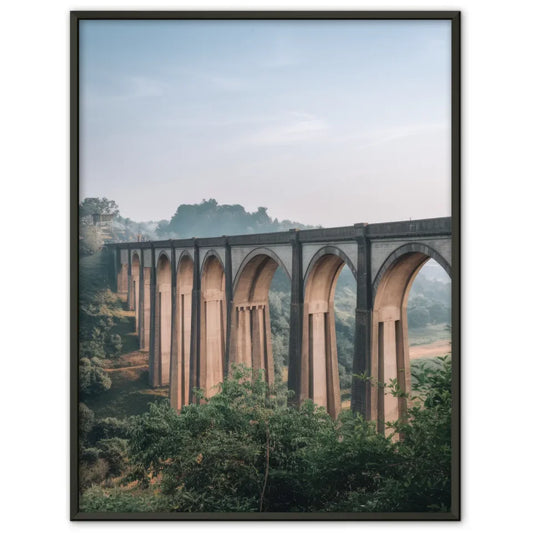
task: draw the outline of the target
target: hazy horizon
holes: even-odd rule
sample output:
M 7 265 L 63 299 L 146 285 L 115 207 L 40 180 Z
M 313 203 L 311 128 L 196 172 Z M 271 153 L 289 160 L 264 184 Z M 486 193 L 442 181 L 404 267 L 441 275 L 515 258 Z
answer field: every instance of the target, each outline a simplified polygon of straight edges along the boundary
M 80 21 L 80 198 L 98 196 L 116 200 L 123 216 L 138 221 L 170 219 L 179 205 L 214 198 L 221 204 L 242 204 L 248 212 L 265 205 L 271 217 L 327 227 L 373 222 L 447 216 L 451 215 L 450 88 L 450 22 L 444 21 L 93 21 Z

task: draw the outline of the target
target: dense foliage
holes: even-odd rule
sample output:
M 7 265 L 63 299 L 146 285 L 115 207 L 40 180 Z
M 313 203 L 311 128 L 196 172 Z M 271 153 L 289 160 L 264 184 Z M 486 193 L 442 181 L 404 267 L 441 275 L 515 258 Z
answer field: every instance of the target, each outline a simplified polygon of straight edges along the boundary
M 109 490 L 95 485 L 82 496 L 82 510 L 131 511 L 135 510 L 198 511 L 348 511 L 352 512 L 447 511 L 450 506 L 450 478 L 451 366 L 449 358 L 442 358 L 439 365 L 419 366 L 417 381 L 418 400 L 413 398 L 407 421 L 390 424 L 388 436 L 377 433 L 374 425 L 346 411 L 335 421 L 322 409 L 307 401 L 298 409 L 281 406 L 260 376 L 253 377 L 249 369 L 235 368 L 232 377 L 223 383 L 220 393 L 206 401 L 185 407 L 179 414 L 165 401 L 151 405 L 150 411 L 127 422 L 128 451 L 123 447 L 124 427 L 117 428 L 107 422 L 107 431 L 84 427 L 88 447 L 93 446 L 93 450 L 84 452 L 98 472 L 123 473 L 122 481 Z M 91 485 L 91 476 L 86 476 L 86 486 Z M 94 444 L 96 434 L 104 438 Z
M 229 205 L 218 204 L 215 199 L 209 199 L 197 204 L 180 204 L 170 221 L 161 221 L 158 226 L 157 233 L 162 239 L 172 237 L 177 238 L 200 237 L 283 231 L 292 228 L 300 228 L 311 227 L 287 220 L 279 221 L 270 217 L 267 213 L 267 207 L 260 207 L 254 212 L 247 212 L 241 204 Z

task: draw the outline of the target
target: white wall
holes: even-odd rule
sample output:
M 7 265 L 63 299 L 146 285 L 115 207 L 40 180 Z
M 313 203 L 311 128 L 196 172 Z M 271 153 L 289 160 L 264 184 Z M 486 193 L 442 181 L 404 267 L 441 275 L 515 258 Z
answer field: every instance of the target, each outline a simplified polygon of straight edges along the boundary
M 531 298 L 531 285 L 500 284 L 507 266 L 493 259 L 491 252 L 508 253 L 513 275 L 526 271 L 530 254 L 526 233 L 531 227 L 531 126 L 533 122 L 531 56 L 533 48 L 532 9 L 530 1 L 465 1 L 448 5 L 429 0 L 414 2 L 387 0 L 384 9 L 463 9 L 463 332 L 463 522 L 460 527 L 465 531 L 524 530 L 530 508 L 532 467 L 528 440 L 532 366 L 531 343 L 525 343 L 521 333 L 532 330 L 525 302 Z M 31 261 L 17 261 L 18 273 L 2 261 L 2 280 L 32 279 L 36 283 L 21 298 L 20 283 L 7 283 L 2 295 L 3 332 L 2 383 L 3 424 L 2 453 L 2 523 L 8 532 L 41 530 L 126 531 L 177 530 L 173 523 L 69 524 L 68 519 L 68 211 L 68 9 L 110 8 L 111 4 L 87 0 L 83 3 L 27 1 L 3 3 L 0 39 L 3 81 L 1 87 L 0 110 L 3 153 L 0 164 L 3 187 L 0 211 L 3 223 L 4 252 L 24 254 L 32 247 Z M 233 3 L 213 0 L 209 2 L 159 2 L 149 7 L 168 8 L 228 7 L 377 8 L 376 4 L 337 0 L 334 4 L 323 2 Z M 457 524 L 362 524 L 356 527 L 370 531 L 456 530 Z M 322 530 L 322 522 L 290 524 L 290 531 Z M 29 371 L 24 380 L 8 382 L 7 376 L 15 376 L 23 357 Z M 247 531 L 251 525 L 222 523 L 217 529 Z M 112 6 L 133 9 L 149 5 L 116 0 Z M 178 527 L 194 531 L 214 527 L 207 524 L 185 524 Z M 334 529 L 352 531 L 354 524 L 338 522 Z M 259 522 L 252 527 L 263 530 L 273 525 Z M 35 232 L 42 227 L 45 238 Z M 274 526 L 289 531 L 289 526 Z

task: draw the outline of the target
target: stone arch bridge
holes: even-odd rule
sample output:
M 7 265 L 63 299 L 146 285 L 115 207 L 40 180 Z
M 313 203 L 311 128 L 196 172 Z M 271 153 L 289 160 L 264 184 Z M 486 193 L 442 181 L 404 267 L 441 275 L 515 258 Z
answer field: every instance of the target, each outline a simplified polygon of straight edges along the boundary
M 223 237 L 112 244 L 107 246 L 113 259 L 111 263 L 117 291 L 127 296 L 130 309 L 134 309 L 141 350 L 148 350 L 150 355 L 149 377 L 151 386 L 169 385 L 171 405 L 177 409 L 193 401 L 193 388 L 198 387 L 212 395 L 233 362 L 264 370 L 267 381 L 273 382 L 274 376 L 268 298 L 270 284 L 278 265 L 287 273 L 291 284 L 288 383 L 298 403 L 308 398 L 323 406 L 335 417 L 340 412 L 340 394 L 333 300 L 337 278 L 343 266 L 347 264 L 357 280 L 353 373 L 365 373 L 381 382 L 396 378 L 403 389 L 409 390 L 410 384 L 406 309 L 409 290 L 417 272 L 430 257 L 452 275 L 451 218 L 441 218 L 374 224 L 361 224 L 345 227 Z M 402 400 L 383 393 L 383 389 L 354 378 L 351 393 L 352 409 L 383 426 L 384 421 L 397 418 L 405 407 Z

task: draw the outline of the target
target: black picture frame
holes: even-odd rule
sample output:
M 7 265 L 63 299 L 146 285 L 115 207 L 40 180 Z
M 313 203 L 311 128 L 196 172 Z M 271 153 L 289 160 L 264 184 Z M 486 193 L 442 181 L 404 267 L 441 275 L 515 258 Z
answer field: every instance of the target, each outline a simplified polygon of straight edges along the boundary
M 460 381 L 461 335 L 460 295 L 461 291 L 461 179 L 461 11 L 71 11 L 70 16 L 70 318 L 70 519 L 74 521 L 87 520 L 249 520 L 377 520 L 457 521 L 461 519 L 460 447 L 461 443 L 461 385 Z M 436 20 L 449 20 L 451 24 L 451 119 L 452 253 L 453 258 L 452 269 L 452 350 L 453 354 L 452 367 L 453 378 L 452 391 L 453 402 L 452 419 L 452 498 L 451 511 L 447 513 L 430 512 L 418 513 L 303 513 L 165 513 L 161 512 L 107 513 L 88 513 L 79 511 L 79 494 L 78 409 L 79 399 L 78 382 L 79 360 L 78 354 L 79 256 L 79 65 L 79 22 L 85 20 L 188 20 Z

